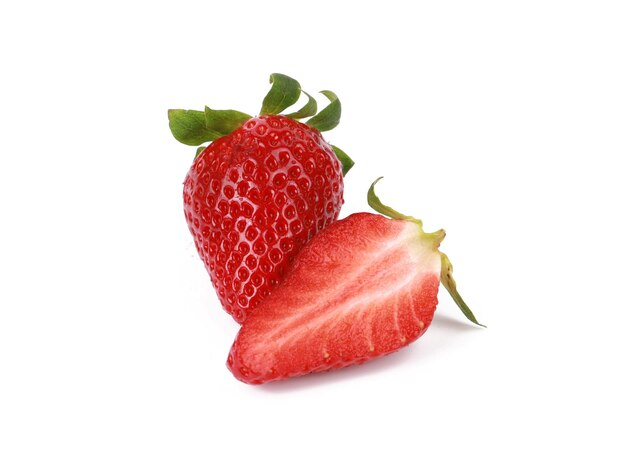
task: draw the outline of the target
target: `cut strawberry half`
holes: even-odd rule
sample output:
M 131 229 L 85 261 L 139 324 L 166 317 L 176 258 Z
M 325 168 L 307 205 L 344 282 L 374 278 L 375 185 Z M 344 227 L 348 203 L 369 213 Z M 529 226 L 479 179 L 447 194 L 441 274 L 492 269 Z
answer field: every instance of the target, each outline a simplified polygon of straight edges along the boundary
M 369 204 L 377 211 L 391 217 L 366 213 L 354 214 L 329 226 L 310 241 L 299 254 L 283 282 L 270 296 L 243 324 L 229 354 L 227 365 L 236 378 L 247 383 L 256 384 L 357 364 L 391 353 L 414 341 L 423 334 L 431 323 L 436 308 L 439 283 L 443 284 L 469 320 L 480 325 L 456 290 L 449 258 L 437 250 L 445 235 L 443 229 L 429 234 L 423 231 L 421 221 L 401 214 L 382 204 L 374 192 L 375 181 L 368 193 Z

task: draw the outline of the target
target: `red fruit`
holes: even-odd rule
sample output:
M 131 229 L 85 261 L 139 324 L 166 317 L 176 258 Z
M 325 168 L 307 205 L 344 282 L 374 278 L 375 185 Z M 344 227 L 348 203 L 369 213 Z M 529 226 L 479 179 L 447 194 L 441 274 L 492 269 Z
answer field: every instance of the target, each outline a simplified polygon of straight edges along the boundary
M 381 204 L 375 196 L 372 185 L 370 192 L 371 205 L 397 219 L 389 219 L 377 214 L 357 213 L 334 223 L 311 240 L 298 256 L 284 281 L 243 324 L 229 354 L 227 365 L 235 377 L 247 383 L 256 384 L 357 364 L 391 353 L 414 341 L 423 334 L 431 323 L 437 303 L 438 286 L 441 281 L 469 319 L 476 323 L 476 319 L 456 291 L 449 260 L 437 250 L 445 235 L 443 230 L 425 234 L 419 220 L 404 216 Z
M 240 323 L 278 285 L 292 259 L 309 239 L 337 218 L 343 202 L 343 171 L 347 170 L 350 162 L 344 159 L 344 166 L 335 153 L 343 154 L 326 142 L 318 129 L 286 116 L 266 113 L 254 118 L 239 112 L 211 110 L 207 108 L 204 113 L 175 110 L 170 112 L 170 124 L 176 137 L 191 145 L 206 138 L 215 140 L 200 151 L 186 177 L 183 189 L 185 216 L 199 254 L 207 269 L 224 309 Z M 275 73 L 271 79 L 274 83 L 261 111 L 275 112 L 284 108 L 284 97 L 300 95 L 300 86 L 292 79 Z M 329 115 L 327 108 L 336 109 L 339 104 L 335 96 L 330 92 L 331 105 L 308 122 L 325 129 L 338 121 L 338 111 Z M 281 93 L 278 104 L 272 103 L 278 89 Z M 219 129 L 220 137 L 210 135 Z
M 191 168 L 184 183 L 185 216 L 199 253 L 205 265 L 224 308 L 239 322 L 282 280 L 287 266 L 293 257 L 311 237 L 336 219 L 343 203 L 343 182 L 340 162 L 318 131 L 287 117 L 275 116 L 261 116 L 250 120 L 227 136 L 216 140 L 199 155 Z

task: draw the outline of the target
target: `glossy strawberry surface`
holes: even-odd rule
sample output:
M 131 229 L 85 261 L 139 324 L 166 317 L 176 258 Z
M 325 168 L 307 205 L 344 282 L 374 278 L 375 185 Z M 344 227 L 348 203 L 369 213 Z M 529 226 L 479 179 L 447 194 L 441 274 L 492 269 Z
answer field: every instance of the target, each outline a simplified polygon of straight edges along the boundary
M 284 116 L 276 115 L 264 115 L 250 119 L 231 133 L 212 142 L 197 157 L 188 173 L 184 183 L 184 204 L 185 216 L 199 254 L 202 259 L 224 309 L 240 323 L 279 284 L 294 257 L 315 234 L 337 219 L 343 202 L 343 181 L 341 164 L 333 151 L 318 130 Z

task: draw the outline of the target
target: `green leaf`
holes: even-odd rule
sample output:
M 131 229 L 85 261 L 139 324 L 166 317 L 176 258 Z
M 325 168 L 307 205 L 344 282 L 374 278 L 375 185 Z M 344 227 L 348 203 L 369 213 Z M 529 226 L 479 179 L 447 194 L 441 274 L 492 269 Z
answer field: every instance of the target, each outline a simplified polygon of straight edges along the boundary
M 204 112 L 192 110 L 172 109 L 168 111 L 169 125 L 171 131 L 175 139 L 184 144 L 193 146 L 197 146 L 206 142 L 212 141 L 222 136 L 215 131 L 207 128 Z
M 300 119 L 312 116 L 316 114 L 317 110 L 317 103 L 314 98 L 304 91 L 302 91 L 308 98 L 307 103 L 301 109 L 296 112 L 288 114 L 285 116 L 295 119 Z
M 354 165 L 354 161 L 342 150 L 334 145 L 330 145 L 336 155 L 342 166 L 342 173 L 344 178 L 348 172 Z
M 339 124 L 341 115 L 341 104 L 337 96 L 331 91 L 326 90 L 320 92 L 323 94 L 330 100 L 330 104 L 316 115 L 307 121 L 308 125 L 315 128 L 321 132 L 331 130 Z
M 471 310 L 464 301 L 457 290 L 455 281 L 452 275 L 452 265 L 447 255 L 441 252 L 440 251 L 441 259 L 441 282 L 453 299 L 466 318 L 478 326 L 485 327 L 485 325 L 479 323 Z
M 418 224 L 421 229 L 422 221 L 406 215 L 400 213 L 394 209 L 382 203 L 376 194 L 374 190 L 375 185 L 384 177 L 379 177 L 372 183 L 368 191 L 367 196 L 368 205 L 377 212 L 381 214 L 389 217 L 396 220 L 408 220 Z
M 297 102 L 300 96 L 301 90 L 300 84 L 294 79 L 285 75 L 273 72 L 270 76 L 271 89 L 263 100 L 262 108 L 260 114 L 274 115 L 280 113 Z
M 184 144 L 195 146 L 215 140 L 230 133 L 247 121 L 252 116 L 233 110 L 213 110 L 206 106 L 204 112 L 192 110 L 173 109 L 168 111 L 169 123 L 170 129 L 175 138 Z
M 194 158 L 197 158 L 206 148 L 205 146 L 201 146 L 197 148 L 196 153 Z
M 206 106 L 205 107 L 205 124 L 207 129 L 219 134 L 219 136 L 224 136 L 229 134 L 246 122 L 251 116 L 235 110 L 213 110 Z

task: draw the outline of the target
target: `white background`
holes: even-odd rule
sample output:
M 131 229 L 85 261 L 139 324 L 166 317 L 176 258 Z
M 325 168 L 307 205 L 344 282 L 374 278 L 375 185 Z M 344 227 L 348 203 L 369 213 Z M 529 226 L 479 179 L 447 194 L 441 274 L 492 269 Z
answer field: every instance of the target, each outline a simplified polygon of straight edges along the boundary
M 296 2 L 204 2 L 5 2 L 0 8 L 0 451 L 15 451 L 400 450 L 620 450 L 624 450 L 624 267 L 624 154 L 626 146 L 626 11 L 622 1 Z M 454 263 L 460 292 L 488 330 L 469 325 L 444 291 L 432 328 L 416 343 L 398 353 L 367 365 L 256 388 L 235 381 L 224 364 L 238 325 L 222 311 L 193 245 L 182 214 L 182 182 L 194 152 L 169 136 L 167 108 L 231 108 L 257 113 L 272 71 L 296 77 L 309 93 L 331 88 L 343 102 L 342 124 L 325 136 L 358 162 L 347 178 L 344 215 L 367 209 L 364 193 L 375 176 L 387 176 L 378 186 L 380 198 L 400 211 L 423 218 L 427 229 L 447 228 L 448 236 L 442 246 Z

